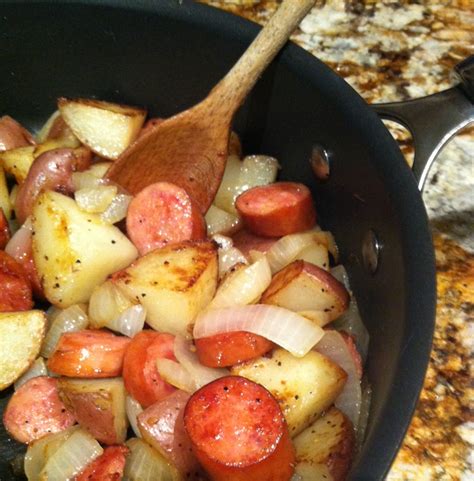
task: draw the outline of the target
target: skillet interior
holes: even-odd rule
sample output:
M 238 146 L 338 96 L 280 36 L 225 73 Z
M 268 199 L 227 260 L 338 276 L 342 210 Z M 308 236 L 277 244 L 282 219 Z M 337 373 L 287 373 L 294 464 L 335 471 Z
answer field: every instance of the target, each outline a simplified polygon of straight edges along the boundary
M 242 135 L 245 152 L 275 155 L 283 166 L 281 178 L 301 181 L 311 186 L 322 225 L 334 232 L 341 250 L 342 261 L 347 267 L 363 318 L 371 334 L 368 373 L 373 389 L 373 398 L 366 440 L 353 469 L 351 479 L 378 480 L 385 475 L 407 428 L 421 387 L 430 351 L 435 305 L 435 277 L 433 253 L 426 214 L 414 181 L 394 141 L 375 115 L 352 89 L 324 65 L 296 46 L 288 45 L 262 78 L 235 119 L 235 128 Z M 220 11 L 188 1 L 167 0 L 116 1 L 53 2 L 0 2 L 1 63 L 0 90 L 0 114 L 8 113 L 34 130 L 55 108 L 57 96 L 85 96 L 149 107 L 151 115 L 167 116 L 191 106 L 204 97 L 236 60 L 258 31 L 255 25 Z M 376 275 L 369 275 L 363 266 L 361 251 L 362 240 L 368 229 L 374 229 L 384 247 Z M 313 144 L 321 144 L 332 152 L 331 177 L 324 185 L 315 181 L 308 162 Z M 0 431 L 0 481 L 13 479 L 8 462 L 17 446 Z M 3 393 L 1 401 L 3 407 L 9 393 Z

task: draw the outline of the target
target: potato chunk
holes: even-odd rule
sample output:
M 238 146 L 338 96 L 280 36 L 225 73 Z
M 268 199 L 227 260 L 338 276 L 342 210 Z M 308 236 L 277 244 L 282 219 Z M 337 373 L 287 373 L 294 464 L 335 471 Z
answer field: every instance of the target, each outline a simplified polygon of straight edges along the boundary
M 140 258 L 128 268 L 114 276 L 113 282 L 132 300 L 140 302 L 147 310 L 147 323 L 158 331 L 190 337 L 190 328 L 195 318 L 200 311 L 209 304 L 216 290 L 218 269 L 216 244 L 210 241 L 185 241 L 155 250 Z
M 353 458 L 355 442 L 353 426 L 347 417 L 333 406 L 329 411 L 302 432 L 293 440 L 296 451 L 297 466 L 295 471 L 301 475 L 304 481 L 326 480 L 341 481 L 345 479 Z M 318 478 L 314 473 L 329 473 L 330 478 Z
M 291 436 L 295 436 L 308 426 L 326 409 L 332 404 L 344 387 L 347 375 L 339 366 L 318 352 L 312 351 L 301 358 L 297 358 L 284 349 L 276 349 L 271 357 L 263 357 L 234 366 L 231 370 L 232 374 L 242 376 L 262 385 L 270 391 L 278 401 L 285 416 Z
M 108 275 L 129 265 L 138 255 L 135 247 L 118 228 L 105 222 L 97 215 L 83 212 L 72 199 L 56 192 L 47 191 L 38 197 L 33 209 L 33 257 L 47 299 L 56 306 L 62 308 L 88 301 L 95 286 L 105 281 Z
M 42 342 L 45 335 L 47 320 L 45 314 L 41 311 L 23 311 L 19 312 L 0 313 L 0 337 L 3 346 L 0 352 L 0 390 L 3 390 L 17 380 L 30 366 L 39 354 Z

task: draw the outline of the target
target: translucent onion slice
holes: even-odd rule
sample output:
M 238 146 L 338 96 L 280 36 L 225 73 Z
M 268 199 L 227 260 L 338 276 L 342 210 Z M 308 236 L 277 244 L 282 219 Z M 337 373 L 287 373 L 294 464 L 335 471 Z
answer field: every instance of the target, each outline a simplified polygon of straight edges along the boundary
M 57 481 L 73 480 L 86 466 L 103 453 L 103 449 L 97 441 L 88 433 L 82 429 L 78 429 L 63 443 L 62 443 L 46 463 L 40 474 L 40 480 Z
M 348 377 L 343 390 L 335 402 L 335 406 L 347 415 L 356 429 L 358 425 L 361 409 L 361 385 L 354 362 L 346 343 L 339 332 L 332 330 L 328 330 L 316 346 L 316 350 L 336 363 L 347 373 Z
M 216 234 L 232 234 L 238 230 L 241 226 L 242 222 L 239 216 L 225 211 L 214 205 L 211 205 L 208 210 L 205 216 L 207 227 L 207 232 L 208 236 L 212 236 Z
M 85 188 L 76 191 L 74 195 L 77 203 L 81 210 L 90 213 L 100 213 L 105 211 L 110 205 L 117 193 L 117 187 L 112 185 L 99 185 L 95 187 Z
M 233 247 L 233 239 L 230 237 L 220 234 L 216 234 L 212 236 L 212 239 L 218 244 L 218 248 L 221 249 L 225 250 L 230 248 Z
M 71 175 L 73 187 L 75 192 L 79 191 L 83 189 L 88 189 L 97 187 L 103 184 L 105 182 L 101 178 L 95 175 L 88 170 L 85 171 L 75 172 Z
M 105 222 L 112 224 L 114 224 L 122 220 L 126 217 L 129 205 L 133 197 L 122 193 L 116 195 L 109 206 L 105 211 L 100 214 L 101 219 Z
M 239 178 L 239 190 L 242 192 L 256 186 L 266 185 L 275 182 L 280 166 L 277 159 L 269 156 L 261 155 L 251 155 L 245 157 L 242 162 L 240 175 Z
M 229 370 L 218 368 L 210 368 L 202 365 L 199 361 L 196 353 L 191 350 L 194 347 L 182 337 L 176 335 L 174 345 L 174 354 L 177 360 L 185 370 L 189 373 L 193 380 L 195 385 L 195 390 L 217 379 L 225 376 L 229 374 Z
M 11 256 L 16 259 L 20 259 L 25 256 L 27 249 L 31 242 L 32 226 L 31 219 L 29 216 L 26 220 L 10 239 L 5 248 L 5 252 Z
M 208 307 L 210 309 L 216 309 L 229 307 L 233 306 L 250 304 L 258 301 L 262 294 L 270 284 L 272 276 L 267 257 L 263 256 L 251 265 L 238 270 L 221 284 L 217 290 L 215 295 Z
M 46 365 L 42 357 L 38 357 L 31 366 L 14 384 L 14 389 L 16 390 L 25 383 L 29 380 L 35 377 L 42 376 L 48 376 L 48 371 Z
M 27 477 L 28 481 L 39 481 L 41 471 L 49 459 L 57 450 L 73 433 L 79 429 L 77 425 L 69 428 L 63 431 L 45 436 L 29 445 L 24 458 L 24 470 Z
M 231 270 L 231 268 L 238 264 L 248 264 L 247 260 L 241 251 L 233 246 L 233 240 L 229 237 L 223 235 L 217 234 L 212 237 L 213 239 L 218 245 L 219 277 L 222 278 L 225 274 Z
M 297 357 L 302 357 L 313 348 L 324 335 L 323 329 L 296 313 L 280 307 L 269 305 L 254 304 L 256 305 L 243 306 L 205 311 L 198 315 L 194 328 L 194 338 L 200 338 L 226 332 L 245 331 L 260 335 L 270 340 L 284 348 Z
M 164 358 L 159 358 L 156 363 L 158 372 L 163 379 L 170 384 L 179 389 L 192 394 L 196 389 L 196 385 L 190 373 L 178 362 Z
M 126 412 L 128 420 L 133 431 L 137 437 L 142 437 L 142 436 L 138 427 L 137 418 L 140 413 L 143 412 L 143 409 L 139 402 L 129 395 L 126 395 Z
M 126 442 L 127 447 L 130 449 L 130 453 L 127 457 L 123 477 L 123 481 L 176 481 L 182 478 L 180 475 L 174 466 L 173 466 L 158 452 L 141 439 L 133 438 Z
M 127 309 L 116 319 L 110 322 L 109 328 L 124 335 L 132 338 L 139 332 L 143 330 L 146 317 L 146 310 L 144 306 L 138 304 Z
M 73 332 L 85 329 L 88 325 L 88 318 L 83 308 L 79 305 L 73 305 L 66 309 L 56 316 L 43 342 L 40 355 L 48 359 L 50 357 L 55 349 L 61 335 L 66 332 Z
M 238 156 L 234 155 L 230 155 L 227 160 L 223 177 L 220 185 L 214 200 L 214 204 L 221 209 L 235 215 L 237 214 L 234 203 L 238 193 L 238 184 L 242 163 Z

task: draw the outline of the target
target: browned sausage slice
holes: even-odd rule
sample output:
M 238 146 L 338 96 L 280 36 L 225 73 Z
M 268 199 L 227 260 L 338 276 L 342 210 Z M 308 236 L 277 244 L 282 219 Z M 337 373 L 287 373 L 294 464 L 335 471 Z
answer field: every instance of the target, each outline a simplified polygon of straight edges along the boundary
M 240 195 L 236 200 L 236 208 L 240 214 L 247 229 L 257 235 L 269 237 L 278 237 L 310 229 L 316 223 L 316 212 L 314 207 L 310 190 L 303 184 L 291 182 L 278 182 L 273 184 L 251 188 Z
M 184 416 L 185 427 L 191 439 L 193 450 L 201 464 L 208 473 L 212 481 L 288 481 L 292 476 L 295 457 L 287 426 L 278 403 L 264 387 L 240 376 L 227 376 L 206 385 L 192 395 L 186 406 Z
M 31 134 L 16 121 L 12 118 L 8 116 L 4 116 L 0 118 L 0 152 L 16 148 L 36 144 Z
M 18 389 L 10 399 L 4 412 L 3 421 L 6 429 L 16 440 L 27 444 L 48 434 L 59 432 L 75 424 L 75 418 L 66 408 L 59 397 L 57 387 L 57 379 L 45 376 L 40 376 L 29 380 Z
M 204 238 L 206 234 L 204 219 L 199 209 L 194 203 L 185 190 L 173 184 L 165 182 L 159 182 L 150 185 L 141 191 L 132 201 L 129 206 L 126 222 L 128 235 L 139 251 L 141 255 L 171 243 L 189 240 L 195 240 Z

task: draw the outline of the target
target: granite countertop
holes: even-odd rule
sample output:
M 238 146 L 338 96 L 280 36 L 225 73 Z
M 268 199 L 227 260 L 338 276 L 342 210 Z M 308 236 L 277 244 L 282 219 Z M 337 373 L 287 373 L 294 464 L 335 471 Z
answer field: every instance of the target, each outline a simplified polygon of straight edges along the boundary
M 474 328 L 474 127 L 470 127 L 452 140 L 441 153 L 429 175 L 423 196 L 431 222 L 437 261 L 438 299 L 435 337 L 430 364 L 418 406 L 403 445 L 388 476 L 388 481 L 474 480 L 474 432 L 472 374 L 473 370 Z M 349 82 L 369 103 L 402 100 L 435 93 L 452 85 L 453 81 L 450 71 L 455 64 L 474 52 L 474 9 L 472 0 L 426 0 L 422 1 L 368 0 L 329 0 L 319 1 L 292 39 L 320 58 Z M 272 0 L 205 0 L 204 2 L 227 10 L 263 24 L 280 3 Z M 400 142 L 408 161 L 413 157 L 409 138 L 403 130 L 392 126 L 391 130 Z

